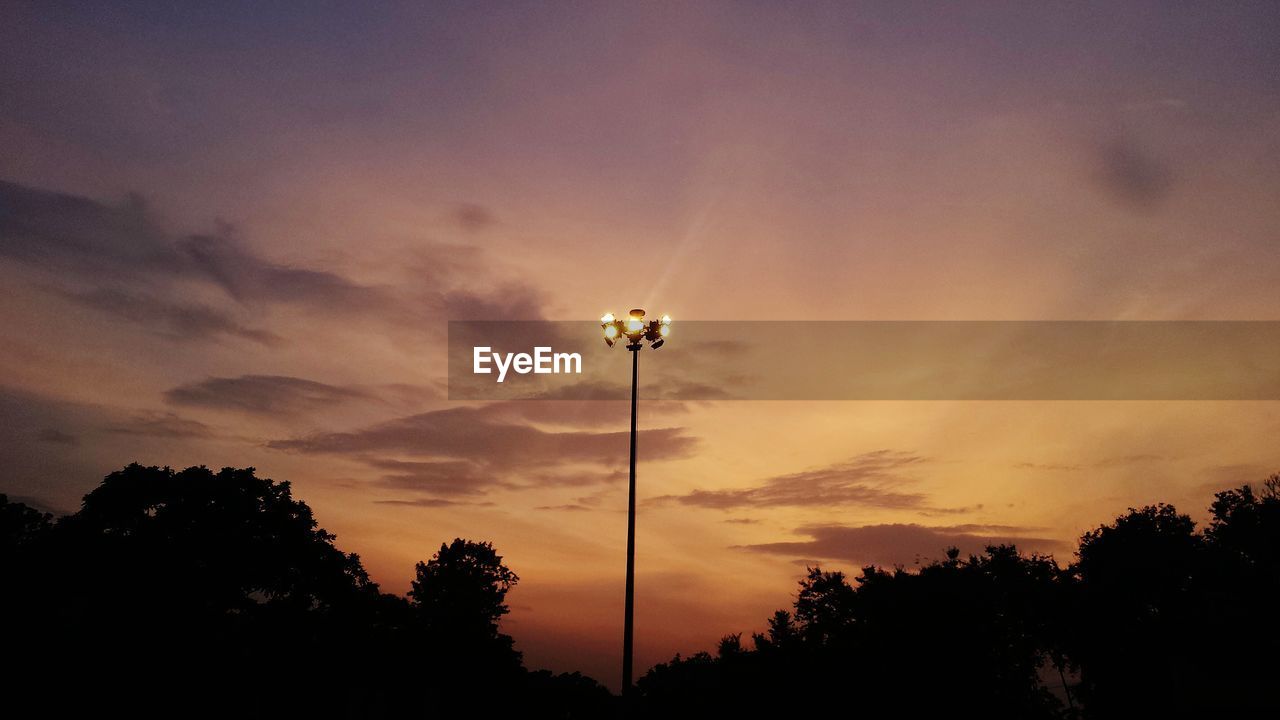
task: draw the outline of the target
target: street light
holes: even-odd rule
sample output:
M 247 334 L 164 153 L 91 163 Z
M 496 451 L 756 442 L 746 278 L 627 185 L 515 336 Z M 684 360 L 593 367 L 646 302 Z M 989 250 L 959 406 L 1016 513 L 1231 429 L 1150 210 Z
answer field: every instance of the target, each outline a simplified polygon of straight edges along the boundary
M 625 587 L 625 607 L 623 653 L 623 693 L 628 696 L 632 693 L 633 646 L 635 513 L 636 503 L 636 443 L 637 409 L 638 355 L 646 340 L 654 350 L 663 346 L 670 332 L 671 320 L 670 315 L 663 315 L 660 320 L 644 321 L 645 313 L 643 309 L 632 309 L 625 320 L 615 318 L 612 313 L 605 314 L 601 319 L 604 340 L 609 347 L 613 347 L 616 341 L 624 337 L 628 340 L 626 348 L 633 353 L 631 408 L 629 499 L 628 506 L 627 561 Z

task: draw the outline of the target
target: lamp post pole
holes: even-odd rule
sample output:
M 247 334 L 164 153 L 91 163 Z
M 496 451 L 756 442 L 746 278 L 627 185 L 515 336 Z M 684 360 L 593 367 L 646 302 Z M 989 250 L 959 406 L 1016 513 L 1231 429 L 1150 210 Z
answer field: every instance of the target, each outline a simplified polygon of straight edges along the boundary
M 641 346 L 638 342 L 628 345 L 633 357 L 631 407 L 629 490 L 628 507 L 627 557 L 625 591 L 625 609 L 623 651 L 623 696 L 629 696 L 632 692 L 633 661 L 634 601 L 634 567 L 636 500 L 636 453 L 638 358 Z
M 663 346 L 670 332 L 671 318 L 665 314 L 660 320 L 645 321 L 643 309 L 632 309 L 625 320 L 617 318 L 611 313 L 606 313 L 600 320 L 606 344 L 610 347 L 623 338 L 627 340 L 626 349 L 632 353 L 631 416 L 628 503 L 627 556 L 625 587 L 624 629 L 622 675 L 622 692 L 625 699 L 633 695 L 634 577 L 636 503 L 636 462 L 638 379 L 638 355 L 645 341 L 655 350 Z

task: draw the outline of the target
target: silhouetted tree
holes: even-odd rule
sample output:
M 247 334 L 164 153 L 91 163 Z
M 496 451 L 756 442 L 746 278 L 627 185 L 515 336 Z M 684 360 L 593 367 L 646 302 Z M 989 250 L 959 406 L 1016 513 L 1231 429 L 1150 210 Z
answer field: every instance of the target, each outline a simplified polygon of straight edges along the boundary
M 429 561 L 418 563 L 409 596 L 425 623 L 434 628 L 454 629 L 485 636 L 497 636 L 499 619 L 509 611 L 504 601 L 507 593 L 519 580 L 518 576 L 503 564 L 502 559 L 488 542 L 472 542 L 457 537 L 451 544 L 443 545 Z
M 504 596 L 518 581 L 517 575 L 505 566 L 491 544 L 458 538 L 438 550 L 428 561 L 418 563 L 409 596 L 414 621 L 421 636 L 420 661 L 439 685 L 449 690 L 449 695 L 482 693 L 492 697 L 512 695 L 523 671 L 520 652 L 515 651 L 512 638 L 499 632 L 499 619 L 508 612 Z M 446 696 L 444 703 L 437 702 L 442 696 L 423 697 L 426 707 L 437 712 L 446 712 L 451 706 Z
M 40 512 L 20 502 L 11 502 L 6 494 L 0 494 L 0 615 L 3 619 L 6 637 L 15 643 L 12 647 L 21 647 L 18 641 L 23 634 L 17 630 L 25 626 L 27 617 L 41 606 L 38 600 L 41 566 L 44 562 L 43 547 L 53 527 L 51 515 Z
M 0 556 L 3 560 L 6 647 L 25 648 L 26 661 L 7 679 L 24 694 L 6 697 L 6 708 L 31 715 L 123 712 L 131 716 L 215 715 L 240 717 L 427 716 L 463 706 L 468 717 L 505 716 L 511 704 L 537 708 L 543 717 L 600 717 L 609 694 L 588 678 L 525 672 L 510 637 L 497 632 L 506 593 L 517 579 L 489 544 L 456 540 L 419 567 L 410 599 L 379 592 L 354 554 L 341 553 L 304 503 L 292 497 L 290 484 L 257 477 L 252 469 L 160 468 L 134 464 L 111 474 L 86 497 L 81 510 L 50 525 L 48 517 L 0 496 Z
M 1280 560 L 1280 473 L 1263 480 L 1261 493 L 1257 496 L 1249 486 L 1217 493 L 1211 507 L 1212 517 L 1205 534 L 1209 541 L 1243 572 L 1257 575 L 1259 580 L 1275 579 Z
M 801 634 L 807 642 L 820 645 L 833 641 L 845 633 L 854 620 L 856 594 L 842 572 L 825 572 L 817 567 L 807 568 L 808 576 L 800 582 L 800 588 L 795 605 L 795 618 Z
M 1167 504 L 1138 508 L 1083 536 L 1073 574 L 1070 632 L 1066 636 L 1067 655 L 1080 667 L 1079 693 L 1088 717 L 1117 717 L 1136 713 L 1178 715 L 1252 714 L 1280 709 L 1280 702 L 1270 689 L 1280 669 L 1280 626 L 1271 610 L 1280 598 L 1280 501 L 1276 492 L 1280 482 L 1268 478 L 1260 499 L 1249 486 L 1216 494 L 1208 529 L 1197 534 L 1193 521 Z
M 528 672 L 500 624 L 517 577 L 490 543 L 455 539 L 418 566 L 407 597 L 379 592 L 354 554 L 342 553 L 287 484 L 256 477 L 254 470 L 144 467 L 135 464 L 109 475 L 74 514 L 58 520 L 0 495 L 0 600 L 7 651 L 23 660 L 9 674 L 3 709 L 14 716 L 73 714 L 408 717 L 447 715 L 599 718 L 616 710 L 608 691 L 582 675 Z M 1061 570 L 1053 559 L 998 545 L 964 558 L 955 548 L 915 571 L 866 567 L 851 581 L 843 572 L 807 568 L 791 611 L 778 610 L 746 648 L 739 633 L 722 636 L 715 655 L 698 653 L 655 666 L 639 680 L 639 715 L 672 718 L 777 712 L 945 715 L 977 713 L 989 718 L 1274 715 L 1280 707 L 1272 688 L 1280 663 L 1280 476 L 1271 476 L 1258 490 L 1245 486 L 1216 494 L 1204 531 L 1169 504 L 1134 509 L 1082 536 L 1075 562 Z M 1049 691 L 1045 678 L 1071 687 L 1069 696 Z
M 769 620 L 768 634 L 754 635 L 755 651 L 746 651 L 732 634 L 721 641 L 718 656 L 698 654 L 659 665 L 639 682 L 647 712 L 658 717 L 692 717 L 704 714 L 747 713 L 765 708 L 802 705 L 806 712 L 846 712 L 851 706 L 872 714 L 958 713 L 968 709 L 989 717 L 1052 717 L 1060 714 L 1060 703 L 1038 680 L 1050 642 L 1047 635 L 1058 569 L 1048 557 L 1023 557 L 1011 546 L 994 546 L 981 555 L 963 559 L 952 549 L 944 561 L 923 566 L 918 573 L 867 567 L 852 586 L 843 573 L 811 567 L 800 582 L 793 614 L 780 610 Z
M 20 502 L 10 502 L 7 495 L 0 493 L 0 557 L 10 557 L 22 547 L 36 541 L 52 528 L 52 515 L 38 511 Z
M 63 702 L 85 702 L 97 707 L 130 707 L 126 698 L 146 697 L 155 713 L 174 712 L 196 696 L 207 709 L 249 709 L 249 714 L 340 706 L 345 702 L 341 653 L 352 647 L 378 594 L 356 557 L 333 548 L 333 536 L 318 528 L 309 506 L 292 498 L 289 485 L 255 477 L 253 470 L 191 468 L 181 471 L 134 464 L 111 474 L 86 497 L 79 512 L 59 520 L 31 552 L 40 561 L 30 574 L 24 599 L 24 629 L 60 673 L 30 678 L 38 685 L 55 677 L 78 688 L 76 693 L 52 694 Z M 307 692 L 291 696 L 279 685 L 248 681 L 253 668 L 270 669 L 277 682 L 305 687 Z
M 768 628 L 767 634 L 755 633 L 751 636 L 756 649 L 763 652 L 786 649 L 795 642 L 798 636 L 798 632 L 791 613 L 785 610 L 778 610 L 767 620 Z

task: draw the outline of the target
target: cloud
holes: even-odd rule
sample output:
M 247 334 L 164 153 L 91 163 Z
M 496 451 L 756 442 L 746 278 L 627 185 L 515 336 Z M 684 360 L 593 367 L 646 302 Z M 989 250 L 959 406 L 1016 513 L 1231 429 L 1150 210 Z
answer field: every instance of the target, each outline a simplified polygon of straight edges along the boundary
M 542 318 L 541 308 L 545 305 L 543 294 L 529 286 L 512 282 L 499 284 L 493 288 L 480 292 L 472 288 L 454 289 L 444 292 L 441 296 L 442 311 L 449 320 L 537 320 Z
M 436 508 L 440 507 L 467 506 L 489 507 L 495 504 L 491 502 L 474 502 L 437 498 L 418 498 L 414 499 L 398 499 L 374 500 L 375 504 Z
M 282 345 L 283 339 L 272 332 L 248 327 L 237 322 L 227 313 L 208 306 L 170 302 L 154 296 L 130 293 L 113 289 L 101 288 L 81 293 L 63 293 L 64 297 L 76 303 L 150 328 L 161 335 L 176 340 L 201 340 L 222 335 L 244 339 L 266 346 Z
M 406 461 L 374 458 L 367 461 L 370 466 L 389 472 L 380 478 L 379 484 L 388 488 L 450 496 L 479 494 L 497 482 L 493 476 L 486 473 L 479 464 L 461 460 L 435 461 Z
M 99 273 L 134 276 L 144 272 L 176 269 L 178 265 L 176 254 L 149 218 L 141 198 L 132 194 L 122 204 L 111 207 L 80 197 L 39 190 L 0 180 L 0 204 L 5 210 L 0 216 L 0 255 L 44 268 L 84 275 Z
M 92 436 L 103 433 L 121 435 L 175 438 L 222 436 L 218 430 L 204 423 L 167 412 L 134 411 L 108 406 L 70 402 L 0 386 L 0 426 L 6 439 L 25 450 L 23 454 L 34 458 L 45 452 L 64 453 L 76 448 L 93 449 Z M 63 446 L 57 449 L 37 450 L 34 443 Z
M 538 506 L 533 509 L 543 511 L 562 511 L 577 512 L 595 510 L 596 508 L 581 504 L 571 503 L 572 504 L 550 505 Z
M 614 484 L 623 482 L 627 480 L 628 474 L 622 470 L 605 471 L 599 468 L 593 468 L 589 470 L 575 471 L 559 471 L 529 474 L 517 473 L 510 487 L 523 488 L 564 487 L 580 487 L 599 484 Z
M 1052 471 L 1065 471 L 1072 472 L 1081 470 L 1084 466 L 1077 464 L 1020 462 L 1013 465 L 1015 469 L 1022 469 Z
M 561 504 L 536 506 L 534 510 L 547 511 L 564 511 L 571 512 L 594 511 L 598 510 L 604 497 L 609 491 L 603 490 L 594 494 L 575 498 L 570 502 Z M 626 475 L 620 472 L 613 474 L 613 478 L 625 481 Z
M 13 496 L 24 495 L 48 506 L 75 506 L 90 482 L 101 477 L 101 465 L 91 456 L 92 444 L 84 441 L 107 418 L 100 409 L 0 385 L 0 467 L 4 468 L 0 483 L 0 491 Z M 68 442 L 66 438 L 80 438 L 80 443 Z
M 190 438 L 218 437 L 218 431 L 202 423 L 168 413 L 141 412 L 112 406 L 73 402 L 0 385 L 0 468 L 4 469 L 0 482 L 0 492 L 37 498 L 50 507 L 76 507 L 84 493 L 111 470 L 156 451 L 170 458 Z
M 553 466 L 571 462 L 609 464 L 626 455 L 628 439 L 627 432 L 594 432 L 582 430 L 553 432 L 503 420 L 500 413 L 485 407 L 459 407 L 433 411 L 396 419 L 349 432 L 320 433 L 292 439 L 273 440 L 267 444 L 274 449 L 313 454 L 361 454 L 381 451 L 408 455 L 475 460 L 483 459 L 486 464 L 507 469 Z M 665 459 L 686 456 L 696 442 L 679 428 L 660 428 L 640 431 L 649 459 Z
M 206 281 L 238 301 L 270 301 L 312 305 L 330 310 L 365 309 L 386 303 L 382 290 L 358 284 L 334 273 L 271 263 L 244 248 L 225 225 L 220 234 L 197 234 L 175 239 L 160 227 L 139 195 L 130 195 L 122 204 L 112 206 L 81 197 L 36 189 L 0 180 L 0 202 L 7 211 L 0 215 L 0 256 L 97 281 L 107 277 L 131 285 L 157 285 L 166 280 Z
M 965 554 L 980 552 L 986 545 L 1015 544 L 1024 550 L 1048 553 L 1069 551 L 1072 546 L 1060 540 L 1024 535 L 1037 529 L 1003 525 L 985 525 L 967 524 L 947 526 L 924 526 L 916 524 L 880 524 L 864 526 L 815 525 L 798 528 L 797 533 L 809 536 L 809 540 L 794 542 L 779 542 L 736 546 L 749 551 L 792 556 L 799 559 L 820 559 L 844 561 L 859 565 L 873 564 L 885 566 L 904 565 L 922 560 L 942 557 L 947 547 L 955 547 Z
M 723 509 L 746 507 L 816 506 L 860 505 L 887 508 L 922 508 L 926 497 L 922 494 L 898 490 L 894 487 L 907 479 L 901 472 L 926 460 L 923 456 L 885 449 L 859 455 L 845 462 L 825 467 L 769 478 L 759 485 L 747 488 L 720 490 L 695 490 L 686 495 L 665 497 L 687 505 Z
M 229 225 L 221 225 L 214 233 L 172 234 L 162 227 L 139 195 L 131 195 L 116 205 L 0 180 L 0 258 L 23 267 L 45 287 L 74 302 L 153 329 L 171 339 L 183 340 L 233 337 L 273 346 L 283 341 L 276 333 L 239 321 L 238 316 L 257 317 L 272 306 L 295 308 L 323 317 L 353 315 L 417 332 L 439 325 L 440 319 L 536 319 L 545 304 L 541 293 L 521 280 L 496 281 L 492 265 L 473 247 L 427 243 L 416 246 L 413 264 L 422 268 L 398 287 L 360 283 L 338 272 L 274 262 L 248 248 Z M 481 222 L 482 214 L 472 210 L 468 222 Z
M 179 405 L 195 406 L 263 415 L 290 415 L 319 409 L 354 400 L 371 397 L 368 392 L 354 388 L 336 386 L 296 377 L 265 375 L 243 375 L 238 377 L 210 377 L 205 380 L 176 387 L 165 392 L 164 397 L 168 402 Z
M 648 385 L 641 385 L 640 390 L 641 396 L 647 399 L 661 401 L 711 401 L 736 399 L 737 395 L 727 390 L 719 384 L 676 379 L 670 379 L 665 381 Z
M 512 402 L 486 406 L 449 408 L 404 417 L 347 432 L 329 432 L 267 442 L 267 446 L 277 450 L 308 454 L 345 455 L 387 472 L 376 482 L 386 488 L 438 496 L 476 495 L 496 488 L 519 489 L 553 486 L 576 486 L 608 482 L 620 477 L 616 469 L 627 457 L 628 432 L 599 432 L 584 430 L 550 431 L 535 427 L 513 416 Z M 660 428 L 640 431 L 639 440 L 646 448 L 646 460 L 682 458 L 691 453 L 697 441 L 681 428 Z
M 629 417 L 629 402 L 614 400 L 543 400 L 544 395 L 538 395 L 536 400 L 518 400 L 492 403 L 484 406 L 491 417 L 515 421 L 526 421 L 537 425 L 592 428 L 615 427 L 620 430 L 628 427 Z M 682 402 L 650 402 L 645 409 L 645 416 L 649 418 L 688 414 L 688 407 Z
M 106 425 L 101 429 L 113 434 L 170 438 L 200 438 L 219 437 L 220 433 L 204 423 L 171 413 L 155 412 L 139 412 Z
M 1165 460 L 1165 457 L 1157 454 L 1141 453 L 1143 454 L 1135 454 L 1119 456 L 1113 456 L 1100 459 L 1092 465 L 1096 468 L 1104 468 L 1121 467 Z
M 239 302 L 268 302 L 324 308 L 331 312 L 363 312 L 387 308 L 392 302 L 385 289 L 357 284 L 342 276 L 331 272 L 273 264 L 242 248 L 233 236 L 192 235 L 174 243 L 182 272 L 209 280 Z
M 453 210 L 452 217 L 455 223 L 462 229 L 468 232 L 477 232 L 488 228 L 496 223 L 497 219 L 493 212 L 484 206 L 471 203 L 459 203 Z
M 1195 485 L 1189 494 L 1195 502 L 1203 502 L 1205 498 L 1229 489 L 1236 489 L 1246 484 L 1258 489 L 1262 481 L 1280 469 L 1276 464 L 1254 463 L 1230 463 L 1226 464 L 1215 464 L 1200 468 L 1194 475 L 1202 480 Z
M 1100 173 L 1100 184 L 1116 202 L 1135 210 L 1149 211 L 1163 203 L 1171 193 L 1174 177 L 1166 165 L 1129 138 L 1121 137 L 1103 145 L 1099 151 Z
M 1168 97 L 1144 100 L 1137 100 L 1125 103 L 1121 106 L 1123 110 L 1134 112 L 1177 111 L 1182 111 L 1187 109 L 1188 103 L 1184 100 L 1180 98 Z
M 64 445 L 69 446 L 76 446 L 80 444 L 78 436 L 53 428 L 46 428 L 39 431 L 36 437 L 40 442 Z
M 1054 463 L 1020 462 L 1013 465 L 1014 468 L 1036 470 L 1074 472 L 1086 469 L 1104 469 L 1122 467 L 1164 460 L 1163 456 L 1152 454 L 1133 454 L 1129 455 L 1106 457 L 1090 463 Z
M 962 515 L 984 510 L 985 506 L 982 502 L 971 506 L 947 507 L 931 507 L 919 509 L 918 514 L 925 517 L 932 517 Z

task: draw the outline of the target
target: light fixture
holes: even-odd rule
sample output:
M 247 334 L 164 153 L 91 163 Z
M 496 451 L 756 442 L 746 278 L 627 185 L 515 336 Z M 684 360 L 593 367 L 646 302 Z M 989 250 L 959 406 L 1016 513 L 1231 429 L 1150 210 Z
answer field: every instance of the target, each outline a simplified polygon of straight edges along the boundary
M 619 319 L 612 312 L 606 313 L 601 317 L 601 326 L 606 344 L 611 347 L 620 339 L 625 337 L 628 341 L 627 346 L 628 350 L 638 350 L 643 342 L 649 342 L 653 350 L 661 347 L 669 334 L 672 320 L 670 316 L 665 314 L 658 320 L 646 321 L 644 309 L 632 309 L 624 319 Z

